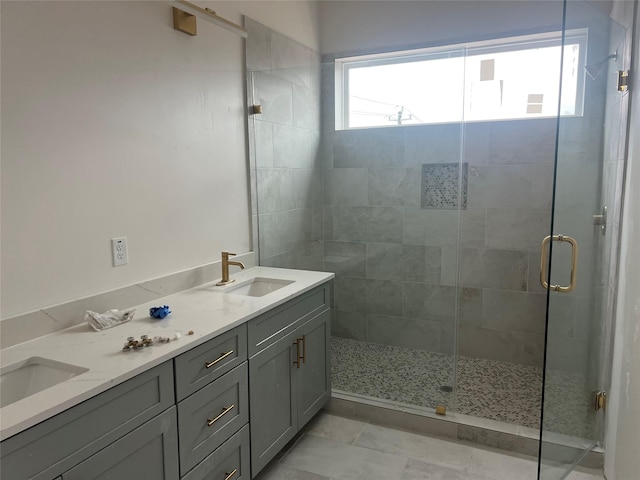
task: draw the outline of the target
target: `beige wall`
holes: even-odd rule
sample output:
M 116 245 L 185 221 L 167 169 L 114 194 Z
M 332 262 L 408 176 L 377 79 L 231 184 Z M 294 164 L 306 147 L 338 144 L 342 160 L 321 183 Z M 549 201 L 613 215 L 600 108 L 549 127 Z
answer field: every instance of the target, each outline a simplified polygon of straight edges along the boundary
M 245 106 L 244 39 L 206 22 L 199 22 L 199 35 L 193 38 L 172 29 L 171 7 L 163 2 L 1 2 L 2 77 L 1 266 L 2 318 L 128 285 L 217 260 L 223 248 L 240 253 L 251 250 Z M 311 46 L 318 47 L 315 6 L 307 2 L 268 2 L 208 2 L 207 6 L 239 23 L 244 12 Z M 130 264 L 116 268 L 111 266 L 110 237 L 128 236 Z
M 636 12 L 635 31 L 633 84 L 631 88 L 629 143 L 626 171 L 624 209 L 622 221 L 620 269 L 613 367 L 613 374 L 609 404 L 605 451 L 605 470 L 608 480 L 625 480 L 637 478 L 640 467 L 640 459 L 638 455 L 638 446 L 640 442 L 640 256 L 636 250 L 640 242 L 640 160 L 640 84 L 639 54 L 640 50 L 640 19 Z

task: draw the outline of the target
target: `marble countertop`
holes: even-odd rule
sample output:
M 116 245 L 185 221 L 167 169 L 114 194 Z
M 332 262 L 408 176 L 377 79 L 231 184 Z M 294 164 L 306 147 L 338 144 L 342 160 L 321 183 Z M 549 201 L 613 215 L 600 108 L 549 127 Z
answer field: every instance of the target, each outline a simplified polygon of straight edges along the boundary
M 85 323 L 2 350 L 0 360 L 3 367 L 34 357 L 41 357 L 86 368 L 88 371 L 47 389 L 8 405 L 0 409 L 0 439 L 4 440 L 71 407 L 199 345 L 333 278 L 332 273 L 262 267 L 254 267 L 231 275 L 237 281 L 230 287 L 217 287 L 214 281 L 137 306 L 134 320 L 98 333 Z M 253 297 L 225 293 L 225 290 L 245 280 L 262 277 L 294 281 L 292 283 L 261 297 Z M 179 332 L 182 338 L 166 343 L 158 343 L 140 350 L 123 352 L 122 347 L 130 335 L 138 338 L 142 335 L 172 337 Z M 149 307 L 168 304 L 172 312 L 166 319 L 159 320 L 149 317 Z M 192 329 L 193 335 L 186 334 Z

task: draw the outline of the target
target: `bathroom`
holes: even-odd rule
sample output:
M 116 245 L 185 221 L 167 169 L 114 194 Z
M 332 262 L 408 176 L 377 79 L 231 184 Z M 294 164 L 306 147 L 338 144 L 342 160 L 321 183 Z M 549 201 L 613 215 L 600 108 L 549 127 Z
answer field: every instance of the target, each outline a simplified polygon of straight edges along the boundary
M 62 328 L 46 314 L 47 308 L 217 262 L 223 249 L 243 255 L 253 251 L 261 265 L 335 272 L 334 355 L 370 352 L 368 345 L 380 345 L 384 352 L 410 352 L 425 362 L 401 366 L 381 362 L 380 382 L 354 382 L 346 369 L 335 373 L 333 410 L 345 415 L 360 404 L 434 419 L 429 410 L 443 404 L 449 416 L 487 417 L 511 435 L 510 424 L 538 430 L 545 345 L 546 295 L 539 283 L 540 242 L 550 231 L 556 144 L 558 138 L 555 233 L 569 234 L 575 213 L 598 214 L 600 178 L 607 179 L 611 219 L 625 180 L 625 206 L 637 204 L 632 161 L 639 156 L 633 135 L 629 135 L 629 153 L 602 128 L 607 106 L 619 108 L 618 127 L 627 107 L 608 101 L 607 74 L 585 81 L 585 117 L 555 119 L 448 123 L 387 129 L 335 130 L 334 57 L 485 41 L 563 28 L 563 2 L 206 2 L 216 13 L 248 27 L 248 40 L 200 21 L 195 38 L 172 29 L 170 6 L 155 2 L 2 2 L 2 160 L 2 347 Z M 637 393 L 638 347 L 633 335 L 636 276 L 630 249 L 637 234 L 612 220 L 597 255 L 610 251 L 622 226 L 620 273 L 598 284 L 600 298 L 610 298 L 603 311 L 617 319 L 598 326 L 602 334 L 587 337 L 605 346 L 602 337 L 617 339 L 609 355 L 614 366 L 606 415 L 600 411 L 595 436 L 605 439 L 604 467 L 608 479 L 633 479 L 638 428 Z M 587 318 L 597 309 L 588 293 L 579 290 L 570 295 L 551 294 L 547 366 L 574 364 L 576 370 L 591 360 L 579 325 L 561 323 L 567 309 L 574 311 L 571 322 Z M 621 23 L 628 29 L 635 2 L 569 3 L 566 28 L 590 27 L 589 62 L 606 59 L 614 32 L 627 42 L 619 61 L 632 50 Z M 423 165 L 453 164 L 468 171 L 467 210 L 421 209 L 419 180 Z M 510 367 L 516 378 L 532 374 L 526 406 L 510 400 L 502 414 L 491 407 L 494 393 L 472 384 L 466 396 L 460 375 L 466 366 L 471 372 Z M 382 384 L 382 373 L 403 367 L 413 379 L 424 373 L 429 361 L 438 362 L 418 387 L 425 398 L 393 397 L 372 388 Z M 108 239 L 121 236 L 129 238 L 129 265 L 113 269 Z M 579 275 L 597 276 L 605 259 L 584 258 Z M 286 82 L 294 93 L 289 104 L 277 91 Z M 247 117 L 247 105 L 262 104 L 264 113 Z M 630 133 L 637 124 L 638 107 L 631 102 Z M 638 213 L 624 207 L 624 217 L 631 226 Z M 277 117 L 289 108 L 295 113 L 291 121 Z M 431 307 L 412 300 L 431 296 Z M 481 265 L 473 262 L 482 256 L 494 255 Z M 470 357 L 482 360 L 477 366 L 465 363 Z M 341 358 L 340 368 L 354 364 Z

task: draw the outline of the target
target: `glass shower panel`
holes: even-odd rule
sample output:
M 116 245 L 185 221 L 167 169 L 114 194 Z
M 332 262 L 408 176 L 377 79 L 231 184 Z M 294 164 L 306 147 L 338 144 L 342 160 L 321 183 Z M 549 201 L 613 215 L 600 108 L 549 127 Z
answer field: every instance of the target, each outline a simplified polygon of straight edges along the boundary
M 607 335 L 612 295 L 609 279 L 613 207 L 619 163 L 621 120 L 620 95 L 615 86 L 616 71 L 623 69 L 625 31 L 602 12 L 583 2 L 566 2 L 565 29 L 587 27 L 589 31 L 587 64 L 575 67 L 585 72 L 584 116 L 559 118 L 552 230 L 547 243 L 543 245 L 542 269 L 550 268 L 550 273 L 542 272 L 540 280 L 549 283 L 546 342 L 539 478 L 546 480 L 562 479 L 602 438 L 602 409 L 598 413 L 594 408 L 595 394 L 609 382 L 604 372 L 608 371 Z M 607 226 L 603 228 L 601 215 L 605 206 L 608 212 Z
M 465 125 L 464 162 L 469 162 L 468 207 L 461 212 L 460 230 L 458 362 L 457 377 L 457 413 L 538 429 L 540 424 L 540 399 L 541 395 L 546 297 L 537 279 L 540 240 L 548 232 L 551 216 L 551 201 L 556 120 L 551 118 L 500 122 L 469 123 Z
M 334 294 L 335 306 L 332 336 L 333 396 L 414 413 L 433 414 L 436 407 L 449 411 L 454 409 L 457 259 L 460 211 L 466 200 L 466 167 L 460 162 L 463 127 L 462 122 L 421 125 L 396 125 L 382 127 L 335 130 L 335 66 L 324 65 L 323 90 L 324 214 L 324 269 L 336 273 Z M 450 60 L 446 74 L 448 78 L 464 78 L 464 50 L 438 52 Z M 449 85 L 450 109 L 462 111 L 463 85 L 461 81 L 459 87 Z M 383 101 L 393 103 L 394 88 L 401 88 L 389 83 Z M 425 98 L 431 98 L 429 77 L 421 80 Z M 365 111 L 368 104 L 360 99 L 359 115 L 376 114 L 376 110 Z
M 320 151 L 320 65 L 308 63 L 285 69 L 274 69 L 249 72 L 248 81 L 249 126 L 254 247 L 260 265 L 294 269 L 323 270 L 322 221 L 322 171 Z

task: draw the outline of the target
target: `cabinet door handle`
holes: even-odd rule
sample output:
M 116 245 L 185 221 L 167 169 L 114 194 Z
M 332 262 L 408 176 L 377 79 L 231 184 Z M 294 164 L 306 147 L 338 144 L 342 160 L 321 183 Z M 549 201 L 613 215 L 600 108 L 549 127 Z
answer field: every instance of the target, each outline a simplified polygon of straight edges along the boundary
M 300 339 L 302 343 L 302 363 L 305 364 L 306 364 L 306 335 L 303 335 L 301 339 Z
M 206 363 L 205 366 L 208 370 L 210 368 L 230 355 L 234 354 L 234 350 L 231 350 L 227 352 L 222 354 L 216 359 L 209 363 Z
M 295 364 L 299 370 L 300 366 L 300 361 L 301 357 L 300 352 L 300 339 L 296 339 L 296 341 L 292 343 L 294 344 L 292 345 L 296 345 L 296 360 L 294 360 L 293 364 Z
M 235 408 L 235 407 L 234 403 L 230 406 L 222 409 L 222 412 L 214 418 L 212 419 L 207 419 L 207 426 L 211 426 L 225 415 Z
M 224 480 L 229 480 L 237 473 L 237 469 L 235 469 L 229 473 L 225 472 L 226 477 L 225 478 Z

